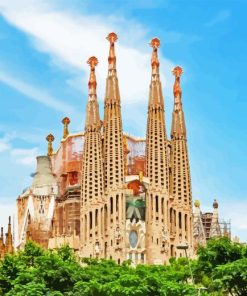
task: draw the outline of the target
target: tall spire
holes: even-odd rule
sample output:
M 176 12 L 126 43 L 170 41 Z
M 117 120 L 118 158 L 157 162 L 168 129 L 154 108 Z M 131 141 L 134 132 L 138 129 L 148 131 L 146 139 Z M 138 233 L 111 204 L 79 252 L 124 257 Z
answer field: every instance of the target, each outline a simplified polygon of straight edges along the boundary
M 105 177 L 106 187 L 113 187 L 118 186 L 124 182 L 124 177 L 123 142 L 122 119 L 121 113 L 120 96 L 118 83 L 118 79 L 116 73 L 116 62 L 115 49 L 114 45 L 117 39 L 117 35 L 113 32 L 107 35 L 107 39 L 110 43 L 110 48 L 109 52 L 108 63 L 109 69 L 107 78 L 106 87 L 104 118 L 104 149 Z M 110 170 L 110 166 L 114 166 L 116 170 Z
M 86 130 L 95 129 L 99 130 L 101 128 L 101 124 L 100 120 L 98 103 L 97 100 L 97 96 L 96 92 L 97 84 L 95 72 L 95 67 L 96 67 L 98 63 L 98 59 L 93 56 L 88 59 L 87 63 L 89 64 L 90 68 L 90 75 L 88 85 L 88 99 L 86 115 L 86 121 L 85 128 Z
M 173 86 L 174 98 L 174 107 L 172 119 L 171 136 L 171 138 L 182 138 L 186 139 L 186 128 L 185 124 L 184 115 L 182 107 L 182 92 L 180 84 L 180 78 L 183 72 L 182 68 L 178 66 L 173 69 L 173 73 L 175 77 L 174 88 Z
M 192 230 L 193 226 L 192 219 L 192 199 L 191 184 L 189 160 L 186 136 L 186 130 L 183 110 L 182 107 L 182 92 L 180 84 L 180 78 L 183 72 L 181 67 L 178 66 L 173 69 L 173 73 L 175 77 L 173 92 L 174 92 L 174 107 L 172 115 L 171 136 L 171 154 L 170 158 L 171 168 L 170 192 L 172 201 L 173 201 L 172 205 L 177 214 L 176 231 L 170 235 L 177 241 L 183 243 L 187 243 L 192 247 Z M 198 207 L 196 208 L 199 212 Z
M 155 106 L 159 105 L 164 111 L 164 103 L 162 91 L 162 86 L 160 81 L 159 68 L 160 62 L 159 64 L 158 53 L 158 49 L 160 45 L 160 40 L 157 38 L 153 38 L 149 43 L 152 48 L 153 48 L 151 60 L 151 67 L 152 71 L 150 88 L 149 97 L 149 108 L 153 108 L 154 104 Z
M 167 207 L 168 203 L 168 193 L 169 181 L 167 141 L 164 111 L 164 103 L 162 91 L 162 86 L 160 81 L 159 70 L 158 49 L 160 45 L 160 42 L 158 38 L 153 38 L 150 43 L 151 47 L 153 48 L 151 60 L 151 78 L 149 96 L 147 125 L 146 136 L 146 174 L 149 179 L 149 186 L 147 194 L 146 207 L 146 220 L 147 230 L 149 234 L 147 240 L 147 244 L 149 247 L 147 250 L 147 258 L 148 262 L 154 264 L 158 262 L 162 265 L 169 258 L 164 253 L 164 244 L 160 238 L 162 237 L 166 237 L 169 230 L 168 227 L 168 219 L 166 214 L 168 211 Z M 160 258 L 164 258 L 161 261 Z
M 161 84 L 159 74 L 158 46 L 160 46 L 160 42 L 158 38 L 153 38 L 150 43 L 150 44 L 153 49 L 151 61 L 151 65 L 152 71 L 151 79 L 149 96 L 148 113 L 147 130 L 146 135 L 147 139 L 146 150 L 146 159 L 147 163 L 146 167 L 147 171 L 147 175 L 150 180 L 150 184 L 157 186 L 158 185 L 163 186 L 168 189 L 168 168 L 166 134 L 166 130 L 164 112 L 164 103 Z
M 116 66 L 115 44 L 118 38 L 116 34 L 112 32 L 113 33 L 109 33 L 106 39 L 108 40 L 110 44 L 108 60 L 108 72 L 106 85 L 105 104 L 109 104 L 113 102 L 120 104 L 120 96 L 118 82 Z
M 117 35 L 114 32 L 107 35 L 107 39 L 110 43 L 108 62 L 108 73 L 106 81 L 106 91 L 104 105 L 104 142 L 103 146 L 104 164 L 104 176 L 106 200 L 105 210 L 107 218 L 106 232 L 107 240 L 105 243 L 105 256 L 109 258 L 109 253 L 114 254 L 114 258 L 117 260 L 125 255 L 123 251 L 125 247 L 125 242 L 122 236 L 124 235 L 125 229 L 125 206 L 124 183 L 124 162 L 123 137 L 122 122 L 120 97 L 117 74 L 116 66 L 115 43 L 117 39 Z
M 98 106 L 96 89 L 97 85 L 95 72 L 95 68 L 99 62 L 95 56 L 89 58 L 87 62 L 90 67 L 90 73 L 88 85 L 88 99 L 86 111 L 86 117 L 83 156 L 83 161 L 81 179 L 81 209 L 80 213 L 81 219 L 81 251 L 85 257 L 97 256 L 102 257 L 103 255 L 103 243 L 102 239 L 103 235 L 103 229 L 102 220 L 104 192 L 103 173 L 102 139 L 101 132 L 101 123 L 99 113 L 99 106 Z

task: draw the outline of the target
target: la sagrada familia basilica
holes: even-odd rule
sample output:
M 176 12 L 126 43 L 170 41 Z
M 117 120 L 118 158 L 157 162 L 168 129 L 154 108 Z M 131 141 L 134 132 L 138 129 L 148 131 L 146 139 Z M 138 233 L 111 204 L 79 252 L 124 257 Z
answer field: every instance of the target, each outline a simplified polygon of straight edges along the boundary
M 89 70 L 88 95 L 84 132 L 74 134 L 69 133 L 70 119 L 66 117 L 62 121 L 64 128 L 61 144 L 57 151 L 53 150 L 52 144 L 54 137 L 51 133 L 46 138 L 48 142 L 48 155 L 37 157 L 37 168 L 31 185 L 17 199 L 17 209 L 15 241 L 15 248 L 22 248 L 29 238 L 48 248 L 55 249 L 66 243 L 82 257 L 110 258 L 121 264 L 125 259 L 131 259 L 133 263 L 164 264 L 172 257 L 184 256 L 184 249 L 177 246 L 185 246 L 192 257 L 197 245 L 206 241 L 205 227 L 199 203 L 195 202 L 195 212 L 193 216 L 191 182 L 185 120 L 182 104 L 182 92 L 180 84 L 183 69 L 178 66 L 173 69 L 174 80 L 174 107 L 172 115 L 171 136 L 167 137 L 164 111 L 165 109 L 160 78 L 160 65 L 158 57 L 159 39 L 153 38 L 150 43 L 152 49 L 150 73 L 151 78 L 150 83 L 147 115 L 146 138 L 137 138 L 124 133 L 122 128 L 121 99 L 118 82 L 115 46 L 117 35 L 111 32 L 107 38 L 109 42 L 108 70 L 104 103 L 104 119 L 100 118 L 97 97 L 96 67 L 98 62 L 96 56 L 88 59 Z M 218 222 L 218 203 L 214 202 L 214 211 L 209 218 L 210 226 L 208 230 L 208 236 L 220 235 L 220 228 Z M 0 254 L 4 252 L 4 237 L 0 237 Z

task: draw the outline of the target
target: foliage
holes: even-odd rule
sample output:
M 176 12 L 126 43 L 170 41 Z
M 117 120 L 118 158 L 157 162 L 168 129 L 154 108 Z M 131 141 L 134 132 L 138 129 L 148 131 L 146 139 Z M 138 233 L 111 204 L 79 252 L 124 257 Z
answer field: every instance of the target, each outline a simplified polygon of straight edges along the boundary
M 198 259 L 195 264 L 194 271 L 196 282 L 199 283 L 208 288 L 210 295 L 232 295 L 247 295 L 247 248 L 246 244 L 234 243 L 227 238 L 214 238 L 209 241 L 206 247 L 199 248 L 198 253 Z M 215 294 L 216 292 L 220 292 L 220 294 Z
M 82 296 L 86 295 L 97 296 L 158 296 L 197 295 L 198 287 L 206 286 L 209 292 L 201 292 L 201 295 L 242 295 L 247 295 L 247 253 L 246 246 L 231 243 L 228 239 L 216 239 L 209 242 L 207 247 L 198 250 L 198 259 L 189 262 L 197 284 L 192 284 L 188 258 L 171 259 L 169 265 L 163 266 L 155 266 L 139 265 L 134 268 L 129 260 L 125 261 L 122 265 L 118 265 L 112 260 L 101 260 L 85 258 L 80 261 L 69 247 L 65 246 L 56 251 L 44 250 L 33 242 L 28 242 L 23 250 L 13 255 L 7 255 L 0 263 L 0 295 L 14 296 L 37 296 L 41 295 L 54 296 Z

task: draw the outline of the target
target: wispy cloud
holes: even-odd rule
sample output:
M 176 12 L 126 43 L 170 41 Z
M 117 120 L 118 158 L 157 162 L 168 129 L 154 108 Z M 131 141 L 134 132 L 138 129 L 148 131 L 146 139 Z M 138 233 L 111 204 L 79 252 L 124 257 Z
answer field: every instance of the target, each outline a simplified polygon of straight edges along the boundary
M 223 10 L 219 11 L 217 15 L 205 24 L 206 27 L 212 27 L 227 20 L 230 16 L 231 14 L 229 10 Z
M 37 147 L 24 149 L 22 148 L 13 147 L 11 140 L 17 139 L 15 138 L 17 137 L 12 134 L 7 134 L 3 136 L 5 137 L 0 138 L 0 153 L 7 153 L 11 158 L 14 162 L 21 164 L 25 166 L 29 166 L 34 167 L 34 166 L 36 162 L 36 156 L 37 156 L 39 152 Z
M 29 149 L 11 149 L 10 153 L 13 158 L 14 158 L 16 162 L 22 164 L 26 166 L 34 166 L 36 162 L 36 157 L 38 154 L 38 150 L 35 146 L 35 148 Z
M 0 141 L 0 153 L 5 151 L 9 149 L 10 149 L 10 145 L 7 139 L 5 138 L 1 138 Z
M 87 58 L 93 55 L 97 56 L 99 60 L 99 66 L 97 67 L 98 87 L 99 98 L 104 96 L 105 82 L 107 67 L 108 43 L 105 38 L 109 32 L 116 31 L 119 36 L 119 41 L 117 47 L 117 54 L 118 72 L 121 90 L 121 95 L 124 102 L 142 101 L 147 99 L 148 84 L 150 80 L 150 54 L 151 50 L 147 44 L 149 40 L 147 29 L 131 20 L 122 19 L 118 19 L 112 16 L 105 17 L 97 15 L 89 15 L 72 11 L 65 11 L 55 7 L 54 2 L 45 0 L 44 1 L 26 0 L 21 1 L 17 0 L 10 1 L 0 1 L 0 12 L 8 22 L 25 32 L 31 39 L 32 43 L 37 50 L 49 54 L 52 62 L 61 67 L 65 67 L 68 72 L 70 71 L 71 77 L 68 81 L 71 85 L 76 84 L 80 87 L 86 86 L 87 74 L 83 76 L 81 72 L 88 73 L 88 67 L 86 63 Z M 166 59 L 160 54 L 162 74 L 163 85 L 168 88 L 171 93 L 173 79 L 171 73 L 173 64 L 170 60 Z M 78 84 L 82 79 L 77 77 L 83 77 L 83 83 Z
M 9 75 L 9 74 L 0 71 L 0 82 L 1 82 L 9 86 L 14 89 L 23 94 L 32 100 L 36 101 L 45 105 L 57 111 L 59 111 L 65 114 L 74 114 L 75 110 L 69 105 L 65 103 L 54 98 L 50 95 L 44 90 L 37 88 Z

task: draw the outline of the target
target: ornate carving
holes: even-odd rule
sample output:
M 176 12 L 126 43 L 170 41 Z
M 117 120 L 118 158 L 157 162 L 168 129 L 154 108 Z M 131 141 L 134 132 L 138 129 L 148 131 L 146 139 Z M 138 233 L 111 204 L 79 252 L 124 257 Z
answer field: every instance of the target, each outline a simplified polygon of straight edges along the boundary
M 117 226 L 115 232 L 115 239 L 117 247 L 116 249 L 119 250 L 121 249 L 120 244 L 122 240 L 122 236 L 119 226 Z
M 95 255 L 98 256 L 99 256 L 101 250 L 99 241 L 97 240 L 95 244 L 95 249 L 94 247 Z
M 48 143 L 48 150 L 47 155 L 50 156 L 53 154 L 53 150 L 52 143 L 54 140 L 55 139 L 53 135 L 51 134 L 49 134 L 46 138 L 46 139 Z
M 96 93 L 96 89 L 97 85 L 95 73 L 95 67 L 96 67 L 98 63 L 98 59 L 94 56 L 93 56 L 89 58 L 87 62 L 89 65 L 91 69 L 88 85 L 89 89 L 89 94 L 94 94 Z
M 114 44 L 117 40 L 118 39 L 117 35 L 113 32 L 111 32 L 111 34 L 110 32 L 106 38 L 110 43 L 110 47 L 108 61 L 109 66 L 111 66 L 111 68 L 115 68 L 116 64 L 116 60 Z
M 112 32 L 111 33 L 110 32 L 106 38 L 110 43 L 115 43 L 117 41 L 118 37 L 116 33 Z
M 153 49 L 153 51 L 151 61 L 152 70 L 152 74 L 158 74 L 159 63 L 158 56 L 157 52 L 160 45 L 160 40 L 158 38 L 154 38 L 150 41 L 150 45 Z
M 182 92 L 180 85 L 180 78 L 183 72 L 182 68 L 179 66 L 178 66 L 174 68 L 172 72 L 173 73 L 175 77 L 175 81 L 173 90 L 174 94 L 175 97 L 180 96 L 181 96 Z
M 150 41 L 151 48 L 152 46 L 155 50 L 156 49 L 160 46 L 160 40 L 156 37 L 154 38 Z
M 70 123 L 70 119 L 68 117 L 64 117 L 66 118 L 63 118 L 62 122 L 64 126 L 63 136 L 64 140 L 69 134 L 68 126 Z
M 161 251 L 167 253 L 169 249 L 169 242 L 167 232 L 165 229 L 164 225 L 162 228 L 161 235 Z

